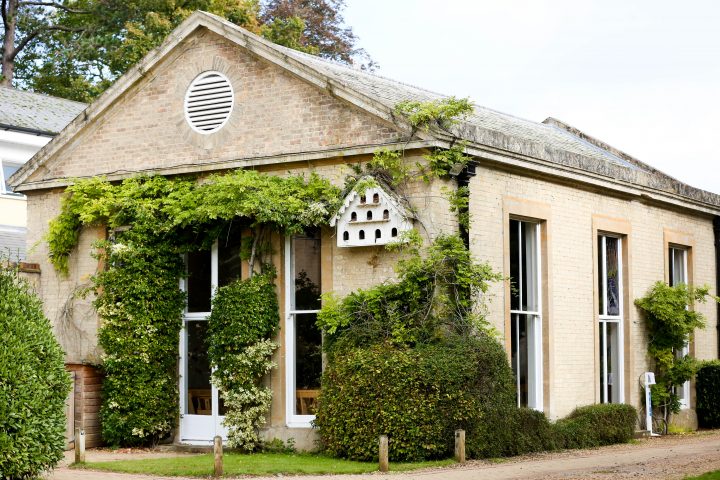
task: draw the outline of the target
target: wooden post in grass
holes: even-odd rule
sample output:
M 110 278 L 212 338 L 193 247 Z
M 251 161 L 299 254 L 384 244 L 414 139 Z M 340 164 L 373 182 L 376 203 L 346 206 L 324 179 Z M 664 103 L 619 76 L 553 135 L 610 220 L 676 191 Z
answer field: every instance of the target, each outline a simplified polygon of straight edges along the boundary
M 223 474 L 223 451 L 222 436 L 214 436 L 214 477 L 221 477 Z
M 465 430 L 459 429 L 455 431 L 455 460 L 459 463 L 465 463 L 466 459 L 465 450 Z
M 75 431 L 75 463 L 83 463 L 86 461 L 85 452 L 85 434 L 84 429 L 77 428 Z
M 382 472 L 389 472 L 389 452 L 388 439 L 387 435 L 381 435 L 379 438 L 379 470 Z

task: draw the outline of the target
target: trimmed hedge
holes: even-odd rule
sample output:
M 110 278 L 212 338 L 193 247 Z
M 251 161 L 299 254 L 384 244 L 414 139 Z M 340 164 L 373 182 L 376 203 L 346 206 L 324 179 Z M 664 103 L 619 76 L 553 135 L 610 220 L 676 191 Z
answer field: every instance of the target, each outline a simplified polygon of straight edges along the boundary
M 17 279 L 15 272 L 0 266 L 0 331 L 2 335 L 0 342 L 0 478 L 31 478 L 54 466 L 63 457 L 65 425 L 64 401 L 70 389 L 70 379 L 64 367 L 64 355 L 52 332 L 50 323 L 43 314 L 41 302 L 24 281 Z
M 720 361 L 715 360 L 703 363 L 698 371 L 696 375 L 696 385 L 697 403 L 696 410 L 700 427 L 709 428 L 715 428 L 720 427 Z
M 570 449 L 577 448 L 589 448 L 618 443 L 626 443 L 633 437 L 637 421 L 637 411 L 633 406 L 625 404 L 597 404 L 577 408 L 568 416 L 560 420 L 554 425 L 558 441 L 558 446 Z
M 499 419 L 487 409 L 489 405 L 511 406 L 514 399 L 513 377 L 502 348 L 496 340 L 486 336 L 475 338 L 458 338 L 446 343 L 408 348 L 380 345 L 351 349 L 335 356 L 333 362 L 324 373 L 316 420 L 324 446 L 330 454 L 358 460 L 372 460 L 377 458 L 377 439 L 380 434 L 389 435 L 389 454 L 392 461 L 411 461 L 448 457 L 454 448 L 454 429 L 464 428 L 468 433 L 467 443 L 477 445 L 476 450 L 486 450 L 500 424 L 486 425 L 486 418 Z

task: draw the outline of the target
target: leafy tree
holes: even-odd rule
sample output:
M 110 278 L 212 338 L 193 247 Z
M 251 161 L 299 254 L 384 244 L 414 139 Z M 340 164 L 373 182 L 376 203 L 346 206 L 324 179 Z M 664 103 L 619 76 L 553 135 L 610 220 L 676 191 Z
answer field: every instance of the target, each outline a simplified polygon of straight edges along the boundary
M 348 63 L 365 54 L 354 47 L 356 39 L 350 28 L 343 26 L 340 11 L 345 5 L 342 0 L 326 0 L 316 1 L 300 0 L 270 1 L 263 7 L 259 0 L 70 0 L 46 1 L 2 0 L 3 22 L 3 72 L 5 85 L 11 85 L 13 78 L 20 87 L 61 97 L 87 102 L 96 97 L 153 48 L 159 45 L 174 28 L 196 10 L 204 10 L 222 17 L 276 43 L 301 51 Z
M 0 14 L 2 18 L 2 44 L 0 48 L 0 86 L 11 86 L 15 73 L 16 62 L 24 56 L 28 61 L 33 61 L 41 56 L 41 43 L 49 40 L 52 34 L 57 32 L 76 33 L 80 32 L 79 28 L 73 25 L 75 17 L 87 17 L 90 12 L 77 2 L 65 1 L 59 2 L 47 1 L 1 0 L 0 5 Z M 69 23 L 62 20 L 73 19 Z
M 325 58 L 348 64 L 367 62 L 363 67 L 372 69 L 375 65 L 363 50 L 356 48 L 357 38 L 350 27 L 343 26 L 343 18 L 340 13 L 345 6 L 345 0 L 269 0 L 262 10 L 261 20 L 264 25 L 263 34 L 266 38 L 289 47 L 315 54 Z M 299 46 L 297 47 L 285 42 L 290 42 Z M 280 32 L 284 32 L 285 36 L 281 36 Z M 298 20 L 303 21 L 301 26 Z M 276 38 L 283 40 L 278 42 Z

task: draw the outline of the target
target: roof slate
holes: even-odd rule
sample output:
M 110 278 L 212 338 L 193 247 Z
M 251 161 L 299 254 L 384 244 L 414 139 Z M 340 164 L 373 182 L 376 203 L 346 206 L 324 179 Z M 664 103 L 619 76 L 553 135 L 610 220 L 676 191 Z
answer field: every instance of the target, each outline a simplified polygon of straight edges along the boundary
M 54 134 L 59 132 L 81 112 L 86 108 L 87 104 L 7 87 L 0 87 L 0 127 L 14 127 L 22 129 L 27 129 Z
M 501 133 L 506 136 L 519 137 L 529 141 L 544 144 L 553 148 L 588 157 L 608 161 L 627 168 L 638 169 L 639 167 L 612 153 L 574 135 L 567 131 L 556 126 L 524 119 L 475 104 L 473 114 L 464 120 L 470 126 Z M 399 102 L 407 100 L 423 102 L 449 98 L 449 96 L 437 93 L 333 62 L 284 47 L 278 47 L 286 54 L 332 78 L 336 81 L 379 101 L 392 110 Z M 499 144 L 494 146 L 501 148 L 507 147 Z M 468 140 L 475 140 L 478 138 L 468 138 Z
M 590 173 L 589 180 L 612 181 L 623 191 L 630 185 L 638 187 L 642 194 L 666 202 L 714 214 L 720 212 L 720 195 L 689 186 L 613 147 L 553 118 L 540 122 L 531 121 L 476 105 L 472 114 L 446 131 L 434 127 L 430 132 L 416 132 L 417 137 L 446 146 L 460 139 L 468 142 L 468 152 L 483 159 L 527 167 L 531 170 L 548 172 L 548 167 L 557 169 L 552 175 L 581 179 L 580 172 Z M 407 123 L 393 112 L 397 103 L 404 100 L 424 101 L 441 99 L 447 96 L 276 45 L 216 15 L 197 11 L 172 32 L 162 45 L 150 53 L 120 79 L 88 108 L 86 116 L 75 121 L 10 179 L 19 191 L 42 188 L 43 180 L 28 188 L 27 178 L 44 162 L 59 151 L 62 145 L 71 140 L 84 125 L 91 122 L 128 88 L 143 77 L 162 58 L 199 28 L 206 28 L 246 48 L 258 56 L 287 70 L 345 100 L 410 132 Z

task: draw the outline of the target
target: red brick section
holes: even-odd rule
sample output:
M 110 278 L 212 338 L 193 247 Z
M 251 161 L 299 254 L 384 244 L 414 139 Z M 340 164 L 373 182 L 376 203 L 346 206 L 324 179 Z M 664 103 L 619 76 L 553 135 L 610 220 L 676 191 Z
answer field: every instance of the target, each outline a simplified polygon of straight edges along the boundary
M 102 444 L 99 418 L 99 412 L 101 400 L 101 392 L 102 376 L 96 367 L 86 365 L 70 364 L 65 366 L 68 371 L 75 372 L 74 399 L 74 422 L 73 431 L 78 428 L 85 429 L 85 440 L 86 448 L 96 447 Z M 71 441 L 70 448 L 74 448 L 74 444 Z

